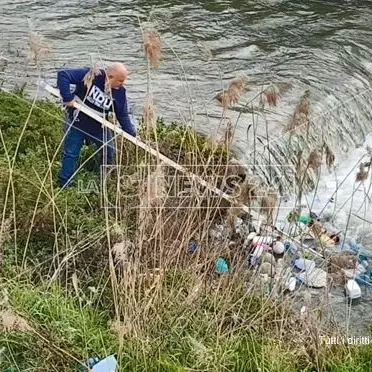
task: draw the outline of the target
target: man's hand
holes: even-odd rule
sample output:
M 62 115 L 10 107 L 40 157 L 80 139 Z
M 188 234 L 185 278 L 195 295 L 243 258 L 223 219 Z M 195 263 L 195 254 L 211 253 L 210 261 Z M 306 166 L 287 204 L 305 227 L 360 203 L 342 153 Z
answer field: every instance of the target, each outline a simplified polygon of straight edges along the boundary
M 72 101 L 66 102 L 64 102 L 64 105 L 67 107 L 74 107 L 75 102 L 73 99 Z

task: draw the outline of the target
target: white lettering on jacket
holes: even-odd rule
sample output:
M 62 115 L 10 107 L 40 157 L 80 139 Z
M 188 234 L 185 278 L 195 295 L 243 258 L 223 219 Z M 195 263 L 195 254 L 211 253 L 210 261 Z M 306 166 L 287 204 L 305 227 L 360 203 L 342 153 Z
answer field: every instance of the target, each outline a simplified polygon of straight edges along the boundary
M 91 103 L 97 107 L 106 111 L 107 111 L 111 108 L 112 104 L 112 100 L 105 93 L 101 91 L 101 89 L 94 85 L 93 85 L 87 97 L 87 100 Z

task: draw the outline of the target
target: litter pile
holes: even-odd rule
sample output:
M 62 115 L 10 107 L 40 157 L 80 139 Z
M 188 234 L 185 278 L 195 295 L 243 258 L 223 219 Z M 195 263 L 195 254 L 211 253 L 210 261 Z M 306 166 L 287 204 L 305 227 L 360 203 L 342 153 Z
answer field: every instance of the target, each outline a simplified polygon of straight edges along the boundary
M 331 225 L 317 217 L 315 213 L 308 211 L 292 210 L 287 217 L 287 224 L 285 231 L 265 225 L 260 221 L 254 223 L 246 218 L 237 218 L 234 229 L 227 223 L 217 224 L 208 233 L 216 245 L 227 244 L 244 251 L 245 267 L 253 273 L 253 277 L 265 287 L 267 294 L 273 296 L 295 291 L 303 287 L 314 288 L 326 288 L 331 289 L 338 286 L 343 286 L 345 297 L 350 301 L 354 303 L 358 302 L 362 295 L 361 286 L 368 287 L 372 285 L 372 256 L 353 240 L 342 236 L 342 232 L 335 232 Z M 219 257 L 215 266 L 215 272 L 219 274 L 228 273 L 234 271 L 225 257 Z

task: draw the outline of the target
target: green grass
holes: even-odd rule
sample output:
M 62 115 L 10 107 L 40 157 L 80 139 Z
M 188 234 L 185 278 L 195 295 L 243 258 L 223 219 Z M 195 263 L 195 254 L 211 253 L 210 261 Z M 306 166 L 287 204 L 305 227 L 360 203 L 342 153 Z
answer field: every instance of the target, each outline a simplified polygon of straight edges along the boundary
M 216 256 L 234 254 L 223 247 L 212 247 L 204 240 L 199 254 L 191 255 L 185 254 L 189 226 L 173 217 L 174 229 L 183 233 L 175 245 L 171 235 L 174 231 L 165 226 L 165 234 L 147 240 L 136 234 L 140 224 L 135 206 L 137 199 L 124 200 L 123 194 L 131 189 L 122 188 L 120 196 L 126 204 L 120 211 L 110 210 L 106 213 L 101 207 L 99 195 L 78 193 L 77 187 L 61 191 L 56 187 L 55 180 L 60 167 L 63 113 L 50 102 L 39 102 L 31 109 L 31 103 L 21 92 L 16 94 L 0 93 L 0 125 L 2 144 L 0 148 L 0 204 L 2 215 L 1 257 L 0 314 L 9 311 L 28 322 L 27 330 L 0 325 L 0 371 L 76 371 L 80 363 L 94 355 L 103 357 L 116 353 L 121 371 L 371 371 L 371 345 L 352 348 L 323 346 L 317 349 L 309 338 L 307 325 L 300 326 L 288 305 L 268 300 L 265 296 L 247 290 L 244 274 L 235 272 L 227 277 L 219 277 L 212 271 Z M 208 172 L 215 172 L 213 165 L 226 163 L 232 154 L 222 146 L 215 147 L 209 140 L 190 129 L 159 120 L 156 127 L 159 146 L 174 160 L 185 162 L 191 151 L 196 164 L 209 162 Z M 136 166 L 146 159 L 145 154 L 127 143 L 120 160 L 128 173 L 135 172 Z M 127 239 L 134 242 L 135 252 L 126 259 L 115 259 L 112 250 L 113 245 Z M 88 170 L 95 168 L 90 161 L 79 173 L 77 179 L 85 182 L 98 180 L 98 176 Z M 203 213 L 195 219 L 204 232 L 208 230 L 207 217 Z M 83 153 L 81 164 L 94 154 L 94 148 L 86 147 Z M 186 221 L 191 226 L 194 217 L 189 210 Z M 109 184 L 109 193 L 114 196 L 116 184 Z

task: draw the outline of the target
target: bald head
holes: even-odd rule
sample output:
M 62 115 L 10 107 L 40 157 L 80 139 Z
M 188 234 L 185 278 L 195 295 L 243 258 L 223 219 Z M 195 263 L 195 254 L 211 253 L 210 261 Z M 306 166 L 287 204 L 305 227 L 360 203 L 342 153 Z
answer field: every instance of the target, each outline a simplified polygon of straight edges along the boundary
M 125 82 L 128 78 L 129 74 L 128 70 L 122 63 L 118 62 L 113 62 L 107 69 L 107 75 L 110 86 L 115 89 L 119 88 L 124 85 Z

